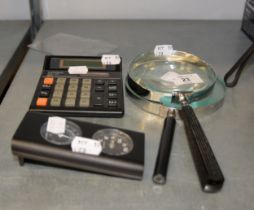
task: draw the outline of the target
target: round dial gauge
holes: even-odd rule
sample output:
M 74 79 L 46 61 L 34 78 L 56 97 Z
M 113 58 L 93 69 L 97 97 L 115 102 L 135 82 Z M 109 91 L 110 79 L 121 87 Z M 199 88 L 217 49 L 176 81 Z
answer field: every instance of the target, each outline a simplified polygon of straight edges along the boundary
M 117 129 L 101 129 L 94 133 L 94 134 L 92 138 L 98 140 L 102 142 L 103 149 L 102 152 L 109 155 L 116 156 L 120 156 L 128 154 L 133 150 L 134 146 L 133 141 L 129 135 Z

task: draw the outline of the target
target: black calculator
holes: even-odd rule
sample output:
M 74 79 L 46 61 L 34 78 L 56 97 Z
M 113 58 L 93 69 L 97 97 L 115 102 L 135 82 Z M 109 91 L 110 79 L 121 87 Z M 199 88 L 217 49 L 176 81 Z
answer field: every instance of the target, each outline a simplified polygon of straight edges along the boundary
M 124 98 L 122 76 L 122 61 L 118 64 L 103 64 L 100 56 L 88 56 L 84 57 L 78 56 L 46 56 L 42 73 L 40 78 L 30 107 L 30 111 L 50 113 L 61 115 L 80 117 L 86 116 L 91 117 L 122 117 L 124 113 Z M 81 73 L 73 74 L 68 71 L 70 67 L 77 67 L 80 66 L 85 66 L 88 70 L 85 74 Z

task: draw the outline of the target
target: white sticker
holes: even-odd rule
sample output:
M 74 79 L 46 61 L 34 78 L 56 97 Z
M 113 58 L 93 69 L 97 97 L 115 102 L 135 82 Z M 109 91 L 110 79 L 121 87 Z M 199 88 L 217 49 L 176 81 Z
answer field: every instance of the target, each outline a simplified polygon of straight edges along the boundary
M 66 124 L 66 120 L 65 118 L 57 117 L 49 117 L 48 119 L 46 131 L 54 134 L 61 134 L 65 133 Z
M 101 61 L 103 65 L 115 65 L 120 64 L 121 60 L 120 56 L 119 55 L 115 55 L 105 54 L 106 55 L 102 55 Z
M 200 78 L 198 74 L 186 74 L 184 75 L 179 75 L 174 82 L 177 85 L 192 84 L 204 83 L 204 81 Z
M 102 145 L 100 141 L 83 137 L 76 136 L 73 140 L 71 144 L 72 151 L 74 152 L 87 154 L 92 155 L 96 155 L 96 156 L 100 155 L 100 154 L 102 150 Z
M 166 81 L 172 82 L 176 85 L 193 84 L 204 83 L 204 82 L 200 77 L 199 75 L 195 73 L 193 74 L 179 74 L 175 72 L 168 72 L 160 78 Z
M 88 73 L 88 69 L 87 66 L 70 66 L 68 69 L 68 73 L 71 74 L 87 74 Z
M 172 45 L 156 45 L 154 49 L 154 55 L 157 56 L 166 56 L 171 55 L 175 52 Z

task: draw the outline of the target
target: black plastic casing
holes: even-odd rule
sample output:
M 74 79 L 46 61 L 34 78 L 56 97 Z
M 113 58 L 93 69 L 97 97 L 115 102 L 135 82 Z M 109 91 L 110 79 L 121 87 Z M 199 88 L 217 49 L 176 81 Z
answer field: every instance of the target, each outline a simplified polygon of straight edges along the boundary
M 41 126 L 49 119 L 47 118 L 51 115 L 31 112 L 28 112 L 21 123 L 13 137 L 11 144 L 12 153 L 17 156 L 22 166 L 24 162 L 31 160 L 35 162 L 75 169 L 121 177 L 140 180 L 142 179 L 144 168 L 144 151 L 145 145 L 144 134 L 142 133 L 132 131 L 123 129 L 118 129 L 129 135 L 133 141 L 134 147 L 130 153 L 120 156 L 109 155 L 102 153 L 98 156 L 72 152 L 70 145 L 56 145 L 48 142 L 41 136 L 40 132 Z M 85 122 L 70 120 L 81 128 L 83 137 L 91 138 L 94 133 L 100 129 L 111 128 L 111 127 Z

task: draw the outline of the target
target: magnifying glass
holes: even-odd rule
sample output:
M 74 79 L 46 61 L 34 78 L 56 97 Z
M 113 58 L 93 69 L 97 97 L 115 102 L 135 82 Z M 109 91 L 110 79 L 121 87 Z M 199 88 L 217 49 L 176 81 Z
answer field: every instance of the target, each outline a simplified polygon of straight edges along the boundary
M 224 180 L 223 175 L 205 134 L 197 118 L 193 109 L 207 111 L 216 110 L 222 103 L 224 97 L 225 89 L 223 84 L 217 77 L 211 66 L 197 56 L 185 52 L 176 51 L 166 56 L 155 56 L 153 52 L 144 53 L 136 57 L 130 65 L 129 72 L 126 81 L 126 87 L 129 92 L 141 101 L 141 104 L 148 104 L 143 106 L 150 112 L 154 112 L 149 107 L 162 107 L 166 107 L 167 111 L 157 159 L 153 178 L 154 182 L 161 184 L 165 183 L 166 177 L 165 167 L 167 166 L 169 154 L 173 137 L 174 125 L 175 118 L 173 110 L 179 110 L 180 115 L 184 122 L 188 136 L 189 143 L 202 188 L 206 192 L 213 192 L 217 191 L 222 187 Z

